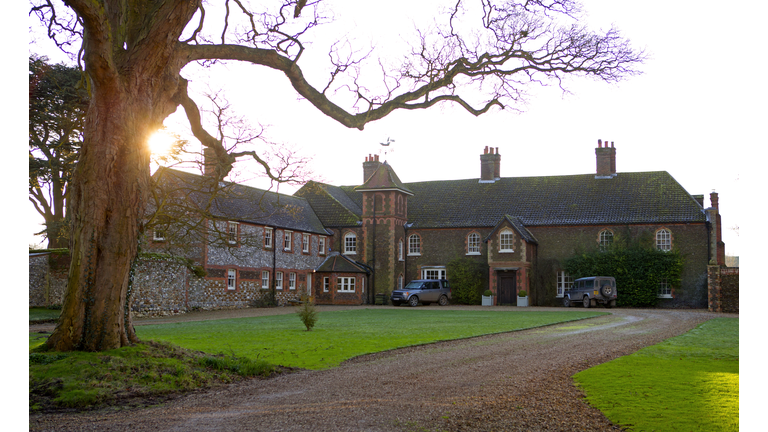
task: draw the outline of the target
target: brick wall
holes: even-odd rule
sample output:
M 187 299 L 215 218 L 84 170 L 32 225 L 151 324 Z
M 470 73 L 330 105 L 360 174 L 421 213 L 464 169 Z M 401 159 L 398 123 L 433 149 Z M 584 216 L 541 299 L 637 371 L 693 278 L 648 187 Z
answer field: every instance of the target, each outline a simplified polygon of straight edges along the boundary
M 715 312 L 739 313 L 739 268 L 730 268 L 714 265 L 708 267 L 708 310 Z

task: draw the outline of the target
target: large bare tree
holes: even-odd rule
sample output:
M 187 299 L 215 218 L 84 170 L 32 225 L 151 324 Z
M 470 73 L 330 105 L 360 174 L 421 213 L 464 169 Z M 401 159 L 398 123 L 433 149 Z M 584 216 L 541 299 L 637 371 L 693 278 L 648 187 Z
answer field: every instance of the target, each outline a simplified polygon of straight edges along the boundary
M 446 10 L 429 29 L 419 29 L 409 51 L 392 57 L 406 60 L 388 69 L 386 61 L 376 62 L 375 53 L 350 49 L 340 41 L 327 48 L 330 75 L 326 82 L 310 82 L 305 76 L 303 54 L 316 46 L 308 44 L 317 26 L 328 22 L 334 7 L 330 0 L 62 0 L 32 0 L 32 10 L 48 29 L 48 33 L 64 50 L 74 47 L 87 75 L 91 95 L 80 158 L 69 191 L 71 269 L 60 321 L 46 345 L 55 350 L 106 350 L 137 342 L 126 302 L 130 266 L 135 257 L 150 183 L 148 138 L 179 105 L 186 112 L 193 133 L 215 159 L 217 177 L 224 178 L 235 160 L 214 136 L 206 132 L 182 71 L 193 62 L 236 61 L 281 72 L 297 93 L 324 114 L 350 128 L 363 129 L 365 125 L 398 110 L 425 109 L 444 102 L 456 104 L 477 116 L 495 107 L 516 107 L 525 98 L 527 86 L 536 83 L 561 85 L 568 75 L 591 76 L 611 83 L 635 73 L 643 58 L 614 28 L 596 34 L 579 24 L 579 4 L 572 0 L 450 0 Z M 381 85 L 371 85 L 361 73 L 365 62 L 381 65 L 377 77 Z M 219 23 L 207 18 L 216 7 L 221 12 Z

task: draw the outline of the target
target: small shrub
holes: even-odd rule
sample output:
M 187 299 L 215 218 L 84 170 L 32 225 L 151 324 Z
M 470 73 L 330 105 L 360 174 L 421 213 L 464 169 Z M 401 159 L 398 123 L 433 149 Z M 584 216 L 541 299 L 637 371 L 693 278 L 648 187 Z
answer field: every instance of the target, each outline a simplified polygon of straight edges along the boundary
M 492 291 L 490 290 L 485 290 L 483 294 L 483 296 L 484 296 L 488 297 L 493 295 Z
M 518 293 L 518 297 L 527 297 L 527 292 L 524 290 L 520 290 Z
M 301 297 L 302 304 L 297 311 L 297 314 L 305 326 L 307 331 L 311 331 L 315 324 L 317 320 L 317 311 L 310 297 L 304 292 Z

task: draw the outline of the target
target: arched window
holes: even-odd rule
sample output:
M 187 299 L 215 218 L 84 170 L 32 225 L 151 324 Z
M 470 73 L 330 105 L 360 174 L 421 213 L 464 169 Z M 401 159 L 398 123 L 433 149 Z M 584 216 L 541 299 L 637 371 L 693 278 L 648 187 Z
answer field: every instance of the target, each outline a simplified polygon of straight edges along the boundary
M 403 261 L 404 259 L 404 246 L 402 238 L 398 243 L 398 259 L 399 261 Z
M 415 234 L 408 237 L 408 255 L 421 255 L 421 240 L 419 235 Z
M 613 242 L 614 236 L 613 232 L 607 229 L 605 229 L 599 232 L 599 246 L 601 250 L 606 250 Z
M 657 231 L 656 234 L 656 249 L 664 251 L 669 251 L 672 249 L 671 244 L 672 240 L 671 236 L 671 232 L 667 229 L 664 228 Z
M 470 233 L 467 238 L 467 254 L 480 254 L 480 238 L 479 234 L 475 233 Z
M 511 230 L 506 229 L 500 232 L 499 239 L 499 252 L 514 252 L 513 245 L 514 236 Z
M 356 234 L 352 232 L 348 232 L 344 237 L 344 254 L 356 254 L 357 246 L 357 241 Z

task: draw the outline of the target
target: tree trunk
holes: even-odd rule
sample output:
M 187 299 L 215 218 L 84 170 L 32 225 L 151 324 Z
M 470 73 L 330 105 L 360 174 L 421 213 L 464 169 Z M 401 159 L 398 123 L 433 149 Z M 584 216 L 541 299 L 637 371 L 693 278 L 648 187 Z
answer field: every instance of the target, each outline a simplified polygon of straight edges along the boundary
M 67 290 L 59 323 L 47 342 L 47 347 L 61 351 L 75 350 L 98 351 L 118 348 L 138 341 L 131 323 L 128 291 L 131 265 L 137 254 L 137 248 L 149 182 L 149 151 L 146 144 L 153 123 L 150 119 L 150 103 L 133 89 L 120 88 L 95 89 L 87 118 L 84 142 L 69 193 L 69 212 L 71 219 L 70 249 L 72 259 L 69 273 Z

